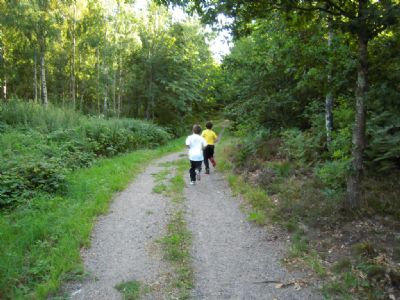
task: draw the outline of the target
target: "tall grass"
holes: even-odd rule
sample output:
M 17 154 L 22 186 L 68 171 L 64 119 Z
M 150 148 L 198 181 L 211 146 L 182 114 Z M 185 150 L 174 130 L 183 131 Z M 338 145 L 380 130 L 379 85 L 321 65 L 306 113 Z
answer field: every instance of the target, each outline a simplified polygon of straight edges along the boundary
M 130 119 L 103 119 L 84 116 L 76 112 L 55 107 L 44 108 L 36 103 L 13 101 L 0 103 L 0 178 L 0 208 L 11 208 L 23 204 L 39 192 L 60 193 L 65 191 L 65 176 L 72 170 L 91 165 L 97 158 L 106 156 L 110 157 L 122 153 L 145 148 L 152 148 L 164 144 L 171 139 L 171 135 L 163 128 L 151 123 L 140 120 Z
M 12 127 L 34 128 L 38 131 L 46 133 L 62 129 L 70 128 L 75 126 L 79 126 L 85 119 L 84 115 L 79 114 L 72 110 L 59 108 L 51 106 L 46 109 L 41 105 L 29 102 L 18 100 L 13 100 L 6 102 L 2 102 L 0 106 L 0 122 L 8 125 Z
M 102 159 L 89 168 L 76 170 L 68 175 L 67 179 L 68 191 L 66 195 L 53 197 L 47 195 L 33 198 L 28 205 L 22 206 L 11 212 L 0 214 L 0 299 L 45 299 L 51 294 L 56 292 L 63 280 L 82 274 L 83 269 L 79 251 L 82 246 L 88 246 L 90 235 L 96 216 L 106 212 L 113 194 L 117 191 L 123 190 L 127 185 L 151 160 L 164 154 L 182 149 L 183 141 L 181 138 L 155 150 L 141 150 L 112 158 Z

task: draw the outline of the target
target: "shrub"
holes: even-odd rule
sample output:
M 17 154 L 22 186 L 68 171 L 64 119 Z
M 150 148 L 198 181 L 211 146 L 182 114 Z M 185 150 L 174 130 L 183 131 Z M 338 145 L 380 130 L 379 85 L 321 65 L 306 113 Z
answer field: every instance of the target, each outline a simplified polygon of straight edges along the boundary
M 350 161 L 346 159 L 342 160 L 327 161 L 320 165 L 316 167 L 315 172 L 317 177 L 327 186 L 334 189 L 344 189 L 346 184 L 346 180 L 349 170 L 350 165 Z
M 12 207 L 27 200 L 38 193 L 48 193 L 52 194 L 62 192 L 66 189 L 65 182 L 65 176 L 69 171 L 79 168 L 88 166 L 99 156 L 110 156 L 142 148 L 154 147 L 164 144 L 171 139 L 170 134 L 163 128 L 145 121 L 130 119 L 103 119 L 86 117 L 75 112 L 52 107 L 45 109 L 38 105 L 19 101 L 11 101 L 0 104 L 0 116 L 3 120 L 0 124 L 0 207 Z
M 295 161 L 299 165 L 303 165 L 309 162 L 314 162 L 318 157 L 318 153 L 320 149 L 320 144 L 315 137 L 309 132 L 303 132 L 296 128 L 292 128 L 294 129 L 289 129 L 282 132 L 282 140 L 281 151 L 285 156 L 291 160 Z
M 266 149 L 267 143 L 271 134 L 269 130 L 263 128 L 258 130 L 251 134 L 249 134 L 250 127 L 241 127 L 242 129 L 238 133 L 242 138 L 243 142 L 239 145 L 238 150 L 235 156 L 236 164 L 240 167 L 247 167 L 252 169 L 251 164 L 257 164 L 257 160 L 265 159 L 268 153 L 269 153 Z M 253 157 L 255 159 L 249 159 Z
M 386 112 L 373 117 L 368 125 L 369 144 L 366 152 L 367 156 L 367 165 L 372 169 L 377 169 L 381 171 L 386 171 L 400 167 L 400 121 L 397 114 Z

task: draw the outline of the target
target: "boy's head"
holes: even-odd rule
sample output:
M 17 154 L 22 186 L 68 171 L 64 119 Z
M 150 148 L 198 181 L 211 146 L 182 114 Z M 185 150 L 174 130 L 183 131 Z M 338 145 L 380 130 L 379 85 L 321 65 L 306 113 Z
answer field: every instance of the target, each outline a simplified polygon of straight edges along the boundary
M 213 127 L 213 123 L 210 121 L 209 120 L 206 124 L 206 128 L 209 129 L 211 129 Z
M 196 134 L 201 134 L 201 130 L 202 132 L 200 125 L 196 124 L 193 126 L 193 133 Z

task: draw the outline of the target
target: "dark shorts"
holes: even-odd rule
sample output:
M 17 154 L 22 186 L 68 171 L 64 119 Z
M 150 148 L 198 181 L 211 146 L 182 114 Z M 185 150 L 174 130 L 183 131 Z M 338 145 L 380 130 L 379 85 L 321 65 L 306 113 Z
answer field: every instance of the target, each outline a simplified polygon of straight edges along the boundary
M 205 160 L 209 158 L 214 156 L 214 145 L 207 145 L 204 150 L 204 158 Z

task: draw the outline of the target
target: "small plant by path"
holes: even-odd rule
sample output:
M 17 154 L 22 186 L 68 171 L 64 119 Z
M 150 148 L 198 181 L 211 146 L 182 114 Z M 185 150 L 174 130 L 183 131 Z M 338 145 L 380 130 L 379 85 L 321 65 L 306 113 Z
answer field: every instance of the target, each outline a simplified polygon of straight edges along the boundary
M 123 296 L 124 300 L 137 300 L 150 291 L 150 287 L 144 286 L 138 281 L 128 281 L 118 284 L 118 285 L 114 287 L 119 291 L 120 291 Z

